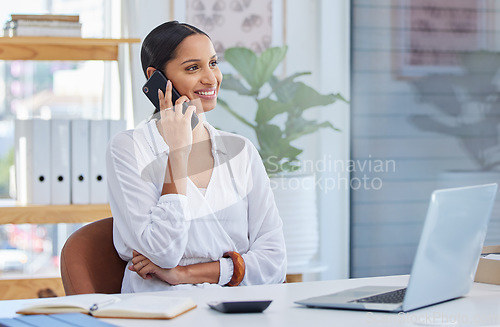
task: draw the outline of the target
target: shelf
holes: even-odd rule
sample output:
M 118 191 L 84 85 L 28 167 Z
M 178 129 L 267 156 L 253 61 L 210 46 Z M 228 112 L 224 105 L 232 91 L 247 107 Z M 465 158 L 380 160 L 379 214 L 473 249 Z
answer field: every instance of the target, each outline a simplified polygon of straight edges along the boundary
M 40 278 L 18 279 L 8 279 L 0 280 L 0 289 L 2 289 L 0 296 L 0 300 L 26 299 L 38 297 L 38 291 L 50 288 L 58 296 L 64 296 L 65 294 L 61 278 L 59 277 L 52 278 Z
M 138 43 L 142 40 L 137 38 L 123 39 L 76 38 L 74 37 L 24 37 L 0 37 L 0 60 L 71 60 L 75 61 L 84 60 L 118 60 L 118 48 L 119 44 Z
M 0 37 L 0 60 L 69 60 L 73 61 L 96 60 L 114 61 L 118 60 L 119 46 L 125 44 L 138 43 L 142 40 L 136 38 L 124 39 L 73 38 L 69 37 Z M 113 216 L 108 204 L 96 205 L 20 205 L 11 200 L 0 200 L 0 225 L 7 224 L 46 224 L 69 223 L 86 223 Z M 59 296 L 65 295 L 60 277 L 25 276 L 21 279 L 1 278 L 8 276 L 0 271 L 0 300 L 28 298 L 37 298 L 39 290 L 49 288 Z
M 0 225 L 5 224 L 44 224 L 67 223 L 86 223 L 113 216 L 108 204 L 101 205 L 28 205 L 24 206 L 18 205 L 0 207 Z

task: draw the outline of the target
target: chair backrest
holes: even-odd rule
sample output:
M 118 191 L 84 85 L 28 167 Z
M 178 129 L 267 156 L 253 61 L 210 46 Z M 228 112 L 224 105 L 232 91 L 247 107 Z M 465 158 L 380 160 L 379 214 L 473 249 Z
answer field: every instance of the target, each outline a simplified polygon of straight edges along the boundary
M 114 247 L 113 240 L 113 218 L 110 217 L 85 225 L 73 233 L 67 240 L 61 252 L 61 272 L 62 280 L 66 295 L 94 293 L 120 293 L 122 281 L 127 262 L 123 261 L 119 256 Z

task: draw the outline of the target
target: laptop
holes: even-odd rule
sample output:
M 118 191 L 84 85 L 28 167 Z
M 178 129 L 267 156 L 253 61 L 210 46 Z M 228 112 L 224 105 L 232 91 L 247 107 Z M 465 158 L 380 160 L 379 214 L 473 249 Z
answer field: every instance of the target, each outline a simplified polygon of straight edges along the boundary
M 497 183 L 483 185 L 437 190 L 433 192 L 407 287 L 368 286 L 345 290 L 340 292 L 301 300 L 294 303 L 311 307 L 392 312 L 406 312 L 463 296 L 468 293 L 472 285 L 480 256 L 497 190 Z

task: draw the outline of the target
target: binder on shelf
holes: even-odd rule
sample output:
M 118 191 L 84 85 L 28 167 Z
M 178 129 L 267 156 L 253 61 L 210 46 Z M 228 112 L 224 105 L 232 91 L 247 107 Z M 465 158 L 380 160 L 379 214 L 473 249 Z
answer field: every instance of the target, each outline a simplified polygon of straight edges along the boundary
M 15 142 L 16 188 L 17 200 L 22 204 L 26 204 L 47 205 L 51 203 L 51 171 L 50 167 L 51 163 L 50 157 L 51 151 L 51 130 L 50 121 L 38 119 L 32 119 L 28 120 L 15 120 Z
M 70 204 L 70 120 L 65 120 L 55 119 L 50 121 L 51 123 L 51 204 L 56 205 Z
M 126 121 L 124 120 L 109 120 L 109 140 L 110 140 L 117 134 L 121 132 L 126 130 Z
M 90 171 L 89 166 L 90 162 L 89 151 L 90 147 L 89 138 L 89 120 L 72 120 L 71 123 L 71 203 L 76 204 L 90 204 Z
M 107 194 L 107 187 L 106 164 L 105 156 L 109 138 L 109 126 L 107 120 L 91 120 L 90 123 L 90 181 L 90 204 L 103 204 L 108 203 Z

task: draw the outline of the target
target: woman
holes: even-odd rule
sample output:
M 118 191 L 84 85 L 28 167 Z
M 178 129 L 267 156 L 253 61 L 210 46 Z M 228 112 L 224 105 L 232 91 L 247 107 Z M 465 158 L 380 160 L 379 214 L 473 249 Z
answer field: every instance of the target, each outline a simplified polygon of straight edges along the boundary
M 172 21 L 162 24 L 151 31 L 143 42 L 141 53 L 142 66 L 147 79 L 157 68 L 169 78 L 165 93 L 159 90 L 160 110 L 145 126 L 120 133 L 110 141 L 107 156 L 108 181 L 110 204 L 114 219 L 114 244 L 122 259 L 129 262 L 122 284 L 122 292 L 154 291 L 199 286 L 227 285 L 232 286 L 283 282 L 286 274 L 286 260 L 282 225 L 263 164 L 257 150 L 246 138 L 217 130 L 204 120 L 203 112 L 211 111 L 215 107 L 222 77 L 214 48 L 208 35 L 193 26 Z M 171 103 L 173 85 L 182 96 L 175 103 Z M 200 122 L 191 130 L 191 115 L 198 115 Z M 183 113 L 182 104 L 188 100 L 192 105 Z

